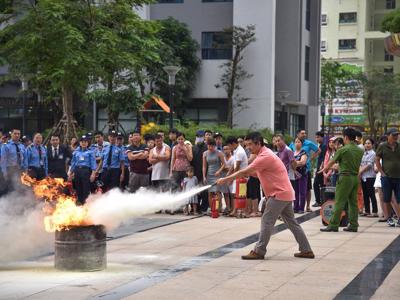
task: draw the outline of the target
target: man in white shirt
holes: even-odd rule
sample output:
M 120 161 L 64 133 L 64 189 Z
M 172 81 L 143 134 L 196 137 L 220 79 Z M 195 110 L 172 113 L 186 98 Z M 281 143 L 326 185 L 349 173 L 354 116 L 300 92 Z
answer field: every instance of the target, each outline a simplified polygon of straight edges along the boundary
M 231 136 L 226 139 L 226 144 L 231 147 L 233 151 L 234 163 L 233 168 L 228 172 L 228 176 L 229 175 L 238 171 L 244 169 L 248 166 L 248 158 L 246 153 L 243 147 L 238 143 L 237 138 Z M 232 193 L 235 194 L 236 192 L 236 181 L 233 182 L 233 186 Z M 232 212 L 230 213 L 231 217 L 236 215 L 236 208 L 234 208 Z

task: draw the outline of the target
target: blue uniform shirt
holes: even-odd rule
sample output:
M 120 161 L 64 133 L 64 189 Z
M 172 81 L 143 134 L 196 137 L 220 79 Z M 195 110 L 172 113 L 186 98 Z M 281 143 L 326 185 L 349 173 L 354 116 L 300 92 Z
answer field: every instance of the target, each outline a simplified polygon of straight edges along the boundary
M 44 168 L 45 170 L 45 174 L 47 177 L 48 173 L 48 166 L 47 151 L 45 147 L 41 145 L 37 146 L 37 145 L 32 144 L 25 149 L 24 162 L 24 169 L 29 169 L 29 167 Z M 39 149 L 40 147 L 41 154 L 39 154 Z
M 319 148 L 317 144 L 307 139 L 305 139 L 303 143 L 302 150 L 304 150 L 306 152 L 307 156 L 307 164 L 306 164 L 308 173 L 310 170 L 311 172 L 311 162 L 310 158 L 311 156 L 311 152 L 317 152 Z M 293 152 L 295 151 L 295 147 L 293 141 L 289 146 L 289 147 Z
M 24 158 L 25 148 L 20 142 L 16 143 L 11 140 L 6 144 L 1 147 L 1 158 L 0 162 L 3 175 L 7 175 L 7 168 L 10 167 L 20 167 L 22 170 L 24 167 Z M 16 144 L 19 150 L 19 157 L 17 153 Z
M 121 149 L 123 153 L 124 162 L 124 166 L 127 167 L 129 167 L 129 161 L 127 151 L 127 146 L 123 145 L 118 147 L 122 148 Z
M 72 156 L 71 167 L 71 172 L 75 172 L 77 167 L 88 167 L 93 171 L 97 170 L 96 169 L 96 164 L 94 152 L 89 149 L 84 150 L 79 147 L 74 151 L 74 152 Z
M 106 169 L 110 168 L 114 169 L 116 168 L 120 168 L 120 165 L 121 161 L 124 161 L 123 150 L 119 147 L 115 145 L 110 145 L 104 148 L 103 149 L 103 169 Z M 110 153 L 110 151 L 112 151 L 111 156 L 111 162 L 109 166 L 108 164 L 108 160 Z

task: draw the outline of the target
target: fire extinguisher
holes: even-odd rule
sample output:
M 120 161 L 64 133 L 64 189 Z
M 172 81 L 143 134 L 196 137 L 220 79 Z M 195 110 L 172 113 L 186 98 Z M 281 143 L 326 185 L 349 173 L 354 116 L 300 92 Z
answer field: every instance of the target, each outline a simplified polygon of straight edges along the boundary
M 240 179 L 236 179 L 236 183 L 235 202 L 235 208 L 240 210 L 246 208 L 247 192 L 247 179 L 245 178 L 238 178 Z
M 218 197 L 217 193 L 213 193 L 211 207 L 211 217 L 214 218 L 218 218 L 219 216 L 220 201 Z

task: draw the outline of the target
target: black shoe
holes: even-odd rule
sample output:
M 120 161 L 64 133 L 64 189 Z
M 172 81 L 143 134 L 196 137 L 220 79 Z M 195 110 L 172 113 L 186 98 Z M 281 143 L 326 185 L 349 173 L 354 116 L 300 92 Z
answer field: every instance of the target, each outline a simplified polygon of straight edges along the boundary
M 313 204 L 312 207 L 320 207 L 321 205 L 321 204 L 317 202 Z
M 320 228 L 320 231 L 323 232 L 338 232 L 338 228 L 332 228 L 328 226 L 324 228 Z
M 344 229 L 343 227 L 343 231 L 348 232 L 356 232 L 359 230 L 356 228 L 345 227 Z

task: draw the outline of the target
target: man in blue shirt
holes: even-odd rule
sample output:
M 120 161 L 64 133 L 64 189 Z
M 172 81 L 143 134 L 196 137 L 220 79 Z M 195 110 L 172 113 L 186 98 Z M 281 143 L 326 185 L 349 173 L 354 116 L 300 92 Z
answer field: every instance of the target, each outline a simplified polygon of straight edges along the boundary
M 48 174 L 48 163 L 47 152 L 46 148 L 42 144 L 43 139 L 42 134 L 38 133 L 33 136 L 33 143 L 27 147 L 25 152 L 24 159 L 24 169 L 28 171 L 28 175 L 33 178 L 40 180 L 44 179 Z
M 20 175 L 21 172 L 24 168 L 24 157 L 25 147 L 19 142 L 21 133 L 19 129 L 13 129 L 11 133 L 11 140 L 6 144 L 1 147 L 1 159 L 0 163 L 3 176 L 9 180 L 11 180 L 12 177 Z
M 70 171 L 68 173 L 69 180 L 74 180 L 77 197 L 77 203 L 83 205 L 90 193 L 90 186 L 91 182 L 94 182 L 96 173 L 96 163 L 95 159 L 94 152 L 88 148 L 88 139 L 85 135 L 80 138 L 80 146 L 74 152 L 72 158 Z
M 113 130 L 110 132 L 108 137 L 110 145 L 105 147 L 103 150 L 102 163 L 102 170 L 103 170 L 101 178 L 104 184 L 104 190 L 107 191 L 114 188 L 119 187 L 120 183 L 124 180 L 124 175 L 125 171 L 124 164 L 124 152 L 122 148 L 116 145 L 117 136 L 117 132 Z
M 311 161 L 315 159 L 319 154 L 321 150 L 322 149 L 319 149 L 318 145 L 307 139 L 307 134 L 305 130 L 301 129 L 296 132 L 297 138 L 303 140 L 303 144 L 302 149 L 306 152 L 307 156 L 307 165 L 306 163 L 308 180 L 307 185 L 307 196 L 306 200 L 307 203 L 306 208 L 307 212 L 311 212 L 310 204 L 311 200 L 312 180 L 311 169 L 312 171 Z M 289 146 L 292 151 L 295 151 L 294 143 L 292 142 Z
M 124 137 L 122 133 L 118 132 L 117 135 L 117 146 L 120 147 L 123 153 L 124 161 L 124 176 L 120 186 L 123 191 L 125 190 L 129 183 L 129 161 L 127 153 L 127 146 L 124 145 Z

